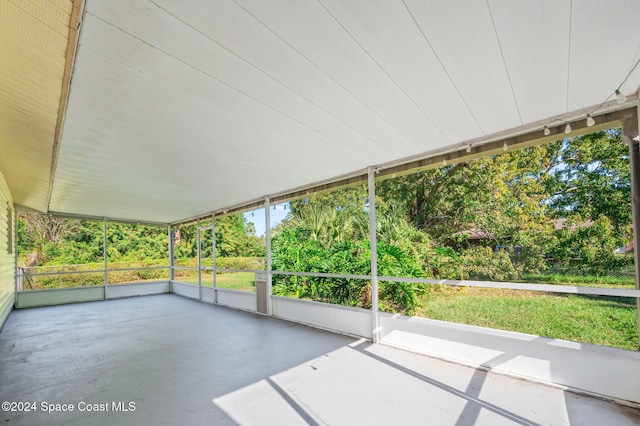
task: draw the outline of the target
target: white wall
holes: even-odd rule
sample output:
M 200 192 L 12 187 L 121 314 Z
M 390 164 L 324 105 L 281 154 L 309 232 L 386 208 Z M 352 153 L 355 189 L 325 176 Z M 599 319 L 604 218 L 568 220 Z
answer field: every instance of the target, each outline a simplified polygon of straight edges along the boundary
M 37 290 L 22 291 L 17 294 L 16 305 L 17 308 L 25 308 L 83 302 L 104 300 L 104 286 L 92 286 L 88 287 L 64 288 L 53 289 Z
M 16 248 L 14 231 L 15 227 L 15 211 L 12 198 L 4 177 L 0 171 L 0 327 L 2 326 L 13 306 L 15 294 L 15 278 L 16 256 Z
M 243 310 L 253 312 L 257 312 L 257 304 L 256 293 L 236 290 L 218 288 L 217 290 L 218 304 L 221 305 Z
M 273 316 L 282 319 L 354 336 L 372 339 L 372 318 L 371 311 L 363 309 L 330 304 L 311 301 L 273 296 Z
M 173 281 L 171 284 L 171 289 L 173 293 L 186 297 L 194 299 L 199 299 L 199 286 L 197 285 Z
M 560 385 L 579 391 L 625 402 L 640 404 L 640 353 L 618 349 L 479 327 L 451 323 L 421 318 L 380 313 L 381 343 L 407 350 L 457 362 L 535 381 Z
M 110 299 L 128 297 L 149 295 L 169 293 L 170 289 L 169 281 L 151 281 L 149 282 L 121 283 L 107 286 L 105 298 Z

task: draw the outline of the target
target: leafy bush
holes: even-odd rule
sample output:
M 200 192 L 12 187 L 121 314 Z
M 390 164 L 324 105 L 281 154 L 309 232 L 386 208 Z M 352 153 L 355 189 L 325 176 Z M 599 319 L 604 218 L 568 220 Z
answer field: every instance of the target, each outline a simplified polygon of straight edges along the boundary
M 307 231 L 299 227 L 292 227 L 281 230 L 272 240 L 273 270 L 307 272 L 364 275 L 370 275 L 370 250 L 368 241 L 364 239 L 356 242 L 342 242 L 325 249 L 318 240 L 311 238 Z M 360 279 L 315 277 L 297 276 L 282 276 L 273 276 L 274 294 L 308 299 L 330 303 L 367 308 L 371 305 L 370 282 Z M 381 243 L 377 245 L 378 261 L 378 275 L 383 276 L 425 277 L 418 262 L 394 245 Z M 424 291 L 424 286 L 416 283 L 389 282 L 380 287 L 380 308 L 387 310 L 392 310 L 396 312 L 411 313 L 418 306 L 418 295 Z

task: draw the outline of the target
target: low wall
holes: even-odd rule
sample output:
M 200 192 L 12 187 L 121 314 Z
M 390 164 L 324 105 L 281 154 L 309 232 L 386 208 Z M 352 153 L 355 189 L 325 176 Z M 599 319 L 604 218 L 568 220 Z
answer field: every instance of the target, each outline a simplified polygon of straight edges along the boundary
M 199 299 L 199 287 L 198 285 L 172 281 L 171 284 L 171 292 L 178 295 L 194 299 Z
M 22 308 L 94 301 L 127 297 L 169 293 L 170 290 L 168 281 L 154 281 L 152 282 L 146 282 L 126 283 L 110 285 L 106 287 L 100 286 L 69 288 L 49 289 L 21 291 L 16 294 L 15 308 Z
M 110 285 L 106 287 L 106 298 L 110 299 L 157 294 L 170 293 L 170 286 L 168 281 L 154 281 L 152 282 L 123 283 L 115 285 Z
M 274 296 L 272 297 L 273 307 L 273 316 L 282 319 L 348 335 L 372 339 L 372 316 L 369 310 L 304 300 Z
M 104 286 L 95 286 L 93 287 L 88 287 L 66 288 L 39 290 L 22 291 L 17 293 L 16 298 L 16 308 L 25 308 L 63 304 L 102 300 L 105 299 Z
M 541 337 L 537 336 L 445 322 L 427 319 L 380 313 L 381 337 L 380 343 L 419 353 L 534 381 L 563 386 L 573 390 L 616 400 L 623 403 L 640 404 L 640 353 L 619 349 Z
M 256 293 L 227 289 L 216 288 L 217 294 L 218 304 L 221 305 L 251 312 L 257 312 L 257 306 Z

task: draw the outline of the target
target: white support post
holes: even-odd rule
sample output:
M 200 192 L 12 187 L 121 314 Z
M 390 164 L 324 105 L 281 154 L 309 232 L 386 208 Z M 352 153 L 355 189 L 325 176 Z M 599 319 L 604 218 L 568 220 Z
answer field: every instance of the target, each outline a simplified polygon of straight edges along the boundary
M 623 137 L 629 145 L 629 158 L 630 164 L 631 186 L 632 217 L 635 273 L 636 289 L 640 289 L 640 189 L 640 136 L 638 130 L 640 126 L 639 121 L 640 115 L 640 111 L 636 110 L 635 116 L 626 119 L 623 124 Z M 636 298 L 638 332 L 640 337 L 640 298 Z
M 216 240 L 216 230 L 215 226 L 216 220 L 215 214 L 212 214 L 212 255 L 213 277 L 213 287 L 214 299 L 213 303 L 216 304 L 218 303 L 217 278 L 217 271 Z
M 172 282 L 174 279 L 174 242 L 173 233 L 171 225 L 168 225 L 167 227 L 168 245 L 169 268 L 169 273 L 170 287 Z
M 271 231 L 270 208 L 270 200 L 268 196 L 266 196 L 264 205 L 265 211 L 265 232 L 266 254 L 267 285 L 266 298 L 267 296 L 267 316 L 272 316 L 272 273 L 271 250 Z
M 108 277 L 108 258 L 107 235 L 107 222 L 106 218 L 103 218 L 103 249 L 104 271 L 104 299 L 107 300 Z
M 376 170 L 372 167 L 368 167 L 368 203 L 369 227 L 370 249 L 371 277 L 371 293 L 372 333 L 372 342 L 376 344 L 379 340 L 379 330 L 378 299 L 378 282 L 377 259 L 377 243 L 376 220 L 375 184 L 375 174 Z
M 201 238 L 200 219 L 197 219 L 196 226 L 197 224 L 197 254 L 198 276 L 198 288 L 199 300 L 202 300 L 202 273 L 201 242 Z

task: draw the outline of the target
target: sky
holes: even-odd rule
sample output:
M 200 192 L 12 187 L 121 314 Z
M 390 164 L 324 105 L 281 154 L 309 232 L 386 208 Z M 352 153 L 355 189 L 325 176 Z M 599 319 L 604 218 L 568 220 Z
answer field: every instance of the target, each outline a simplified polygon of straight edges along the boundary
M 260 237 L 265 234 L 265 210 L 262 208 L 256 210 L 245 212 L 244 215 L 246 219 L 254 224 L 256 231 L 256 235 Z M 270 206 L 270 212 L 271 228 L 275 227 L 286 217 L 290 210 L 288 203 Z

